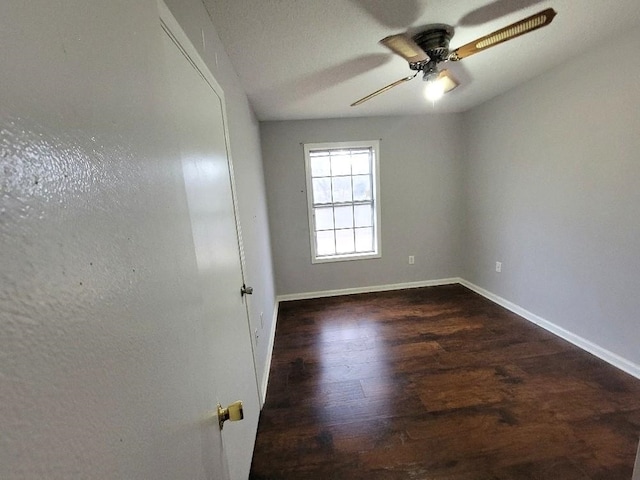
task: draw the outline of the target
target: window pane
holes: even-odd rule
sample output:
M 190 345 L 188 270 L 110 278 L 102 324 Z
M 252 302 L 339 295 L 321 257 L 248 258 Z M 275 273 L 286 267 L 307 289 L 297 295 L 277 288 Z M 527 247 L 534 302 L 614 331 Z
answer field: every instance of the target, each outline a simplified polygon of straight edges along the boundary
M 314 204 L 322 204 L 331 203 L 331 178 L 312 178 L 313 186 L 313 198 Z
M 351 159 L 352 163 L 352 172 L 354 175 L 359 174 L 370 174 L 370 156 L 367 154 L 356 154 L 358 155 L 353 155 Z
M 334 228 L 333 211 L 333 207 L 326 207 L 322 208 L 317 208 L 314 210 L 315 214 L 315 224 L 316 230 L 330 230 Z
M 348 152 L 344 152 L 347 154 L 332 154 L 331 159 L 331 175 L 335 176 L 346 175 L 351 175 L 351 158 Z
M 340 207 L 335 207 L 335 229 L 348 228 L 353 228 L 353 206 L 342 206 Z
M 373 228 L 356 228 L 355 231 L 355 248 L 356 252 L 369 252 L 373 251 Z
M 332 177 L 333 187 L 333 201 L 337 203 L 338 202 L 352 202 L 351 177 Z
M 329 176 L 331 175 L 330 164 L 330 160 L 329 156 L 320 156 L 318 157 L 311 157 L 311 168 L 313 177 Z
M 353 197 L 355 201 L 371 200 L 371 177 L 368 175 L 359 175 L 357 176 L 353 176 Z
M 354 207 L 355 227 L 367 227 L 373 225 L 373 206 L 369 204 L 370 205 L 357 205 Z
M 335 230 L 336 240 L 336 253 L 341 254 L 348 253 L 352 253 L 355 251 L 354 244 L 354 229 L 346 229 L 342 230 Z
M 324 231 L 316 232 L 317 256 L 332 255 L 336 253 L 335 247 L 334 232 L 333 230 L 329 231 Z

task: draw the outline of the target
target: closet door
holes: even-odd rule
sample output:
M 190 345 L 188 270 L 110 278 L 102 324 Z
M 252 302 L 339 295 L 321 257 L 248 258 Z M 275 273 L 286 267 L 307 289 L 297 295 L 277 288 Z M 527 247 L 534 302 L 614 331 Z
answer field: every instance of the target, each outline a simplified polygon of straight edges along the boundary
M 229 478 L 235 480 L 248 479 L 259 413 L 259 399 L 245 298 L 240 289 L 244 285 L 240 252 L 241 239 L 237 225 L 232 188 L 231 167 L 225 128 L 224 98 L 221 90 L 175 22 L 167 18 L 167 10 L 162 19 L 164 46 L 175 122 L 179 137 L 184 184 L 189 210 L 193 241 L 200 280 L 203 311 L 202 338 L 205 360 L 198 368 L 197 383 L 203 397 L 203 415 L 215 409 L 217 402 L 224 407 L 238 400 L 243 402 L 244 420 L 235 422 L 226 422 L 221 430 L 216 421 L 203 424 L 203 461 L 209 478 L 218 478 L 220 465 L 217 459 L 221 457 L 228 467 Z

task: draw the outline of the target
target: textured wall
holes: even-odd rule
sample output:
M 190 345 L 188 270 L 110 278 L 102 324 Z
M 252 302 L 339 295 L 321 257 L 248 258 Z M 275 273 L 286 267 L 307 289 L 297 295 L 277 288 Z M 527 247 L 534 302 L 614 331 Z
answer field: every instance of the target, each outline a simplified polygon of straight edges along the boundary
M 443 115 L 272 122 L 261 122 L 261 134 L 273 245 L 273 252 L 277 291 L 279 295 L 430 280 L 457 276 L 461 268 L 460 235 L 461 145 L 459 141 L 460 116 Z M 311 264 L 311 259 L 303 149 L 301 143 L 366 140 L 380 139 L 381 258 L 331 263 Z M 408 255 L 415 255 L 415 265 L 408 265 Z
M 161 36 L 155 0 L 108 2 L 80 0 L 62 2 L 9 0 L 0 3 L 0 46 L 3 66 L 0 70 L 0 324 L 0 478 L 24 478 L 223 478 L 222 459 L 203 462 L 203 452 L 215 456 L 221 445 L 211 426 L 203 423 L 203 414 L 212 407 L 200 386 L 203 377 L 202 304 L 180 161 L 167 102 Z M 235 89 L 228 98 L 235 156 L 259 165 L 258 130 L 243 96 Z M 270 322 L 273 299 L 269 261 L 255 262 L 254 250 L 269 251 L 264 217 L 257 210 L 246 243 L 249 276 L 258 276 L 265 281 L 261 306 Z M 246 183 L 242 175 L 250 166 L 237 168 L 239 189 L 259 191 L 259 169 Z M 200 1 L 182 2 L 184 10 L 202 8 Z M 227 63 L 214 73 L 231 77 Z
M 636 62 L 625 62 L 624 70 L 619 68 L 618 58 L 634 58 L 640 46 L 640 30 L 635 29 L 607 43 L 616 45 L 616 58 L 608 54 L 608 46 L 588 53 L 468 113 L 465 118 L 468 135 L 466 164 L 466 270 L 463 276 L 478 285 L 601 347 L 640 365 L 638 312 L 640 308 L 640 298 L 637 294 L 640 268 L 640 135 L 640 91 L 637 85 L 640 78 L 640 65 Z M 495 261 L 503 261 L 501 275 L 495 272 Z M 595 69 L 593 58 L 601 59 Z

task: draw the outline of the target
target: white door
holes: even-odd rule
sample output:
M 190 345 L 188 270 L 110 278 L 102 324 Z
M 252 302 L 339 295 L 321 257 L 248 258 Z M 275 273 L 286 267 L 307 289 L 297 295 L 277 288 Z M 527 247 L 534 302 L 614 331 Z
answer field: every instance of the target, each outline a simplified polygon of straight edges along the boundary
M 259 399 L 247 311 L 240 289 L 243 283 L 239 236 L 233 200 L 230 159 L 228 153 L 223 93 L 167 10 L 162 9 L 163 35 L 168 77 L 173 96 L 174 120 L 179 134 L 183 173 L 197 263 L 200 279 L 204 318 L 202 335 L 203 345 L 209 360 L 203 367 L 203 378 L 195 390 L 202 391 L 205 410 L 213 410 L 217 402 L 224 406 L 241 399 L 244 404 L 244 420 L 237 422 L 226 422 L 222 431 L 214 421 L 203 425 L 203 459 L 207 478 L 226 478 L 225 466 L 220 477 L 220 449 L 228 467 L 229 478 L 236 480 L 248 478 L 259 413 Z

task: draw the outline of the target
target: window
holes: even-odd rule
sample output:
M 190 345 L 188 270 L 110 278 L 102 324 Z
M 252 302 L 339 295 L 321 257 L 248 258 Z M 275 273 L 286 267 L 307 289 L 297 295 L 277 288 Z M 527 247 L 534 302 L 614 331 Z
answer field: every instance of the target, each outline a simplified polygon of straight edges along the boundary
M 334 143 L 304 144 L 306 169 L 312 263 L 380 257 L 379 233 L 378 233 L 380 214 L 378 194 L 379 189 L 378 176 L 379 142 L 375 141 Z

